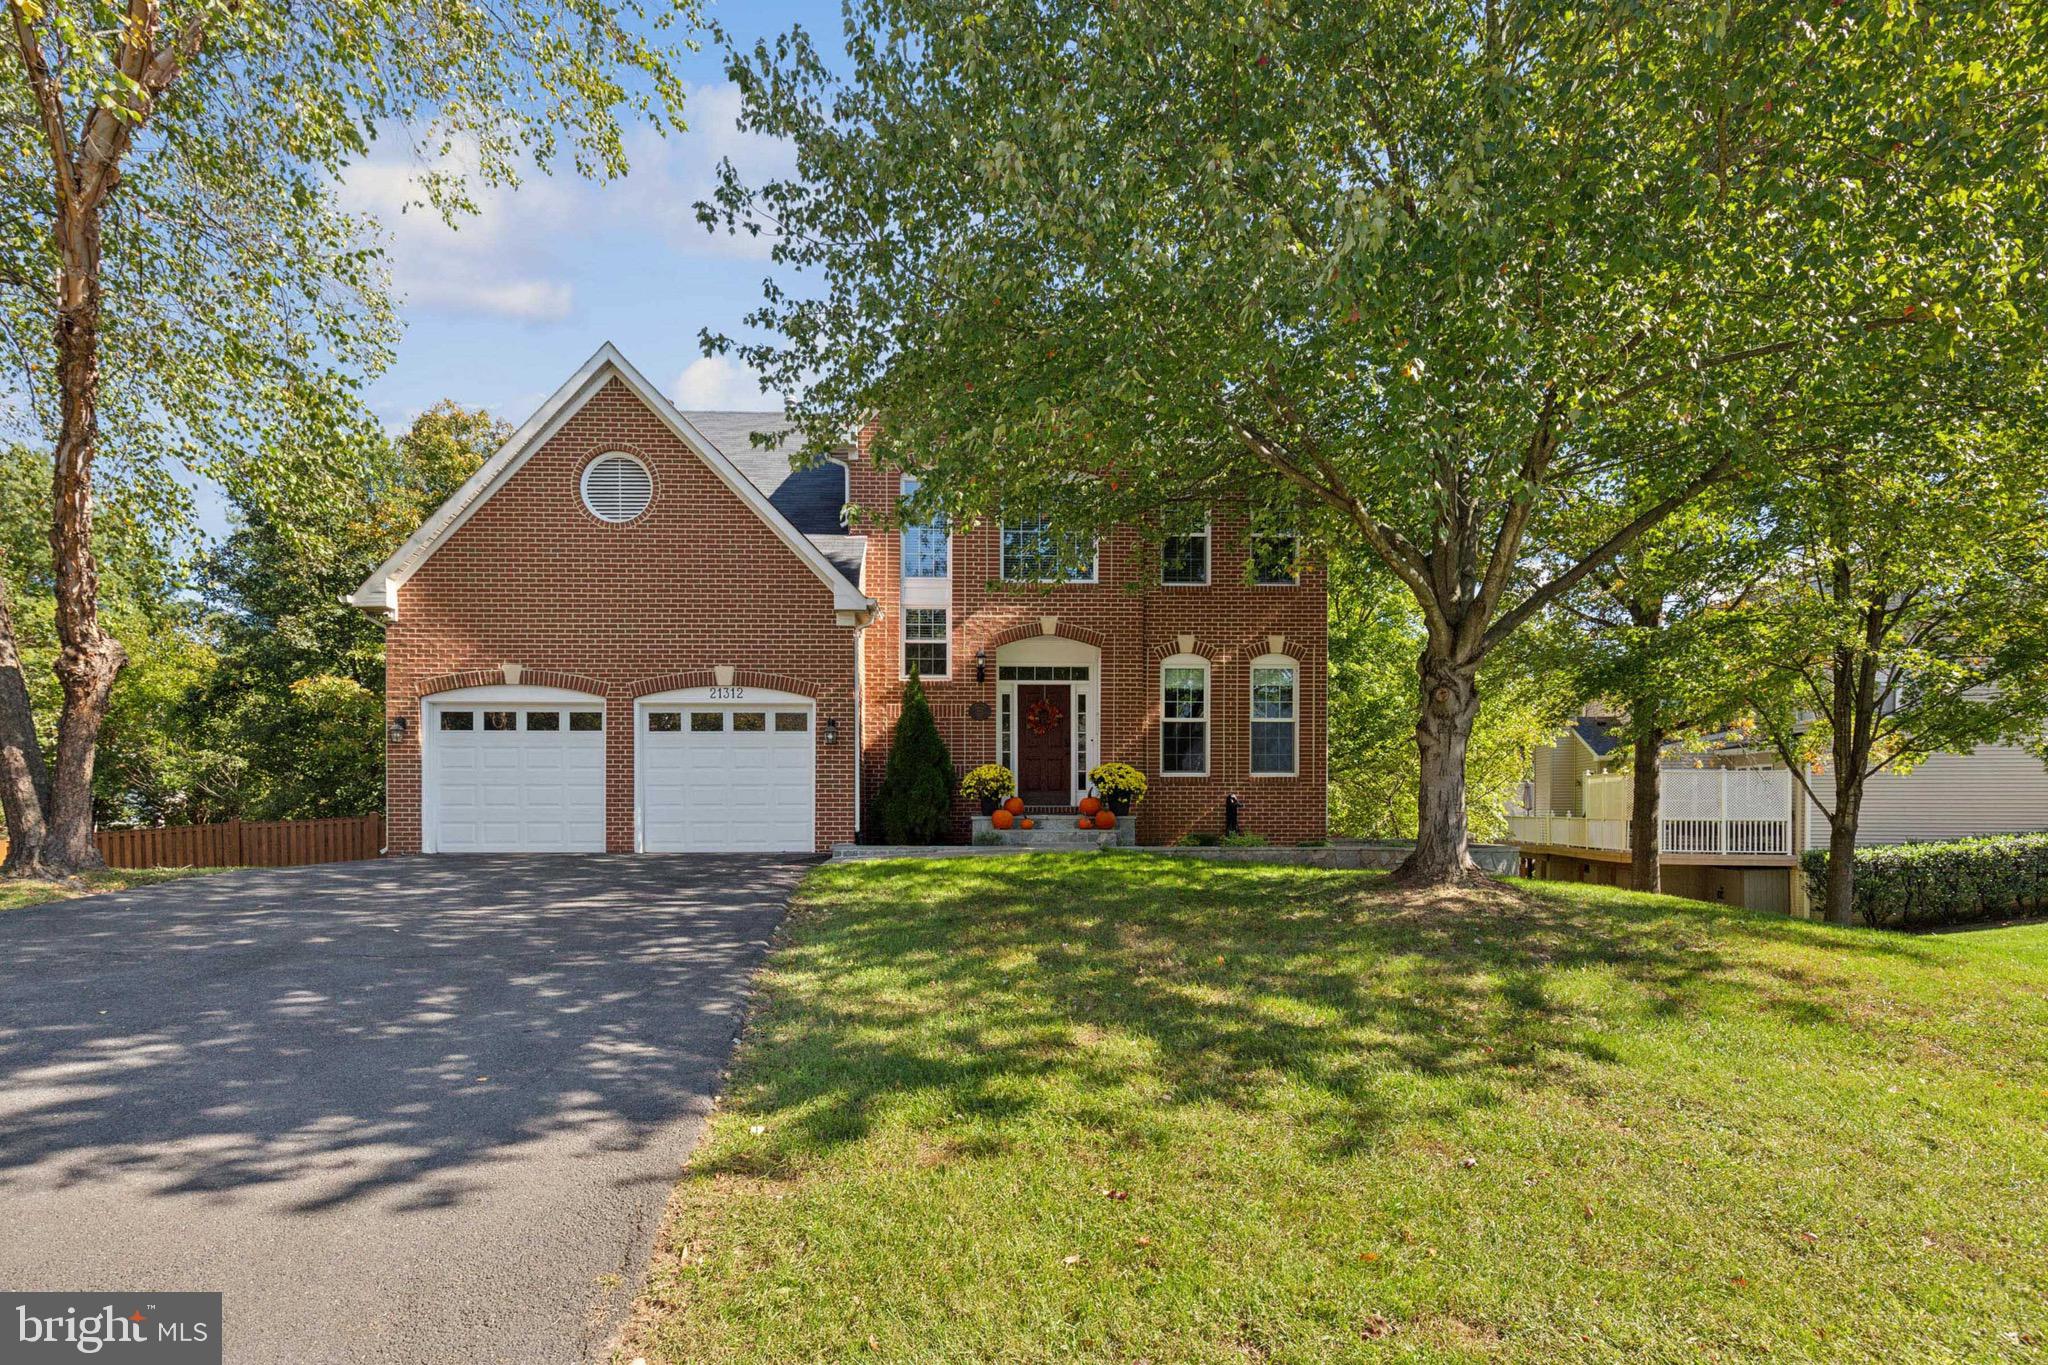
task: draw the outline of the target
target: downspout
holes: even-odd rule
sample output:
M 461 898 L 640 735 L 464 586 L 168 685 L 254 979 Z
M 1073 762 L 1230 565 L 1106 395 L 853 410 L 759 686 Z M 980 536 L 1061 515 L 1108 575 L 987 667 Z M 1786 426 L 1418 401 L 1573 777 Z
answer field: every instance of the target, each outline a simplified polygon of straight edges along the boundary
M 855 665 L 852 731 L 853 753 L 853 778 L 852 797 L 855 820 L 854 842 L 861 843 L 865 832 L 864 823 L 863 786 L 865 664 L 865 639 L 869 626 L 864 622 L 855 631 Z
M 379 858 L 389 856 L 389 836 L 391 829 L 389 802 L 390 717 L 388 713 L 389 680 L 388 671 L 388 629 L 390 614 L 381 608 L 373 613 L 378 616 L 386 638 L 386 675 L 383 686 L 387 711 L 382 723 L 380 738 L 386 750 L 385 762 L 381 765 L 380 784 L 380 811 L 383 840 L 378 852 Z M 336 598 L 342 605 L 362 610 L 349 594 Z M 417 740 L 423 745 L 423 736 Z

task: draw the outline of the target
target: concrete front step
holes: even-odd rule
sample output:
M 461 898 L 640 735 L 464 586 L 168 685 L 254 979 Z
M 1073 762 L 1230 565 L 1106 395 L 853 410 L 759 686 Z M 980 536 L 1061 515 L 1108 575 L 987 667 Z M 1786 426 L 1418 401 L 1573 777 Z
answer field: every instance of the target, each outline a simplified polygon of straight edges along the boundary
M 975 816 L 972 823 L 973 839 L 976 844 L 994 844 L 998 838 L 1004 844 L 1022 847 L 1082 848 L 1135 845 L 1135 824 L 1131 819 L 1123 819 L 1111 830 L 1076 828 L 1077 815 L 1070 814 L 1063 816 L 1032 817 L 1037 826 L 1029 831 L 1014 827 L 1008 830 L 996 830 L 990 817 Z

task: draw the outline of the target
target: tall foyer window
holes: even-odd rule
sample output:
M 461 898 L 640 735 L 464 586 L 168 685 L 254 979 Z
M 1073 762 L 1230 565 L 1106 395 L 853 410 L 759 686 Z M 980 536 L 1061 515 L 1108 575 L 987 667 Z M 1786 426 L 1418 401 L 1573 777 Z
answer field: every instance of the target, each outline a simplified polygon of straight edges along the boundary
M 1161 774 L 1203 776 L 1208 770 L 1208 700 L 1210 675 L 1207 661 L 1194 655 L 1175 655 L 1165 660 L 1161 670 Z
M 905 524 L 901 533 L 902 576 L 907 579 L 942 579 L 950 576 L 950 537 L 948 525 L 943 513 L 933 512 L 922 522 Z M 906 502 L 914 496 L 920 484 L 914 477 L 902 476 L 901 495 Z

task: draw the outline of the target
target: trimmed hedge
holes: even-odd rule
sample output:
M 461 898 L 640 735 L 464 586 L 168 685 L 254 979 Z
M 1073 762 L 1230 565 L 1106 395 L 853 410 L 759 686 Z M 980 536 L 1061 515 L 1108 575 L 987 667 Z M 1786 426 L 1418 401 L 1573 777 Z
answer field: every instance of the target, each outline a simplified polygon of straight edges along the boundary
M 2048 835 L 1989 836 L 1941 843 L 1918 843 L 1860 848 L 1855 853 L 1854 909 L 1872 927 L 1913 928 L 1998 919 L 2048 906 Z M 1806 851 L 1801 860 L 1815 904 L 1824 899 L 1829 854 L 1824 849 Z

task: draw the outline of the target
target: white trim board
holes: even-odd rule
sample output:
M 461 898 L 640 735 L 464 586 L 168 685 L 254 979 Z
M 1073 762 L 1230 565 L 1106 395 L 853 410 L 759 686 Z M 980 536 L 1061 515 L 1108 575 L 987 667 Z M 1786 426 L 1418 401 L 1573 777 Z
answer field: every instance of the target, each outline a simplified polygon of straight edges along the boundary
M 350 605 L 396 618 L 399 590 L 411 575 L 587 403 L 613 378 L 618 379 L 694 454 L 753 511 L 833 593 L 833 608 L 842 624 L 857 625 L 879 605 L 853 584 L 721 453 L 608 341 L 560 388 L 346 600 Z

